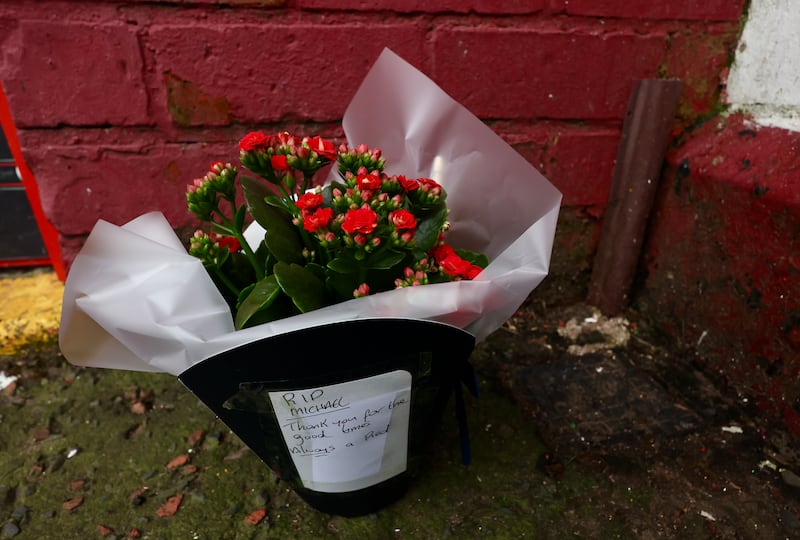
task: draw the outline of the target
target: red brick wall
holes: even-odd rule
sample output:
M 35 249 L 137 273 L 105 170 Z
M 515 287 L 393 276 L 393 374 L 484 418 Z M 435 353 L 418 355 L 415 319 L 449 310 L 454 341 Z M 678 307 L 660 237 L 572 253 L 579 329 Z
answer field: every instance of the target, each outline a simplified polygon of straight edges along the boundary
M 162 209 L 176 228 L 191 226 L 184 208 L 183 186 L 201 173 L 212 159 L 236 157 L 235 142 L 248 129 L 312 131 L 340 137 L 339 120 L 357 86 L 383 47 L 391 48 L 428 75 L 504 137 L 565 193 L 555 260 L 588 261 L 607 194 L 624 110 L 636 79 L 679 76 L 686 84 L 680 119 L 684 126 L 716 106 L 721 78 L 737 37 L 743 0 L 409 0 L 48 1 L 4 0 L 0 6 L 0 75 L 22 138 L 23 150 L 39 182 L 45 212 L 60 233 L 65 256 L 69 262 L 98 217 L 120 224 L 149 210 Z

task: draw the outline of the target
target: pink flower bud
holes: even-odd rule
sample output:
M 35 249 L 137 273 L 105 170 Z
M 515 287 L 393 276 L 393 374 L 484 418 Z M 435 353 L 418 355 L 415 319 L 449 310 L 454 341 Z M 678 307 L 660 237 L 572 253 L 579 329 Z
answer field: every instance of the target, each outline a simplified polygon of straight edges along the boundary
M 366 238 L 367 237 L 362 234 L 356 234 L 353 239 L 356 244 L 360 246 L 364 246 L 366 243 Z
M 369 151 L 369 149 L 367 145 L 365 144 L 361 144 L 356 147 L 356 152 L 359 153 L 365 153 Z
M 301 146 L 297 148 L 296 155 L 300 158 L 304 158 L 308 157 L 309 153 L 308 149 L 302 146 Z
M 370 289 L 367 283 L 366 282 L 361 284 L 360 284 L 357 289 L 354 290 L 353 295 L 356 298 L 362 297 L 368 295 L 370 291 Z

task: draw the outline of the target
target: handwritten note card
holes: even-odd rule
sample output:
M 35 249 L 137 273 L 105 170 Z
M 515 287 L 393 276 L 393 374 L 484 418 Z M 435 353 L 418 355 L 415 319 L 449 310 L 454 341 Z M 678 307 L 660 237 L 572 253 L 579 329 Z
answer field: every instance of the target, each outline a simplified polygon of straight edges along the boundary
M 410 372 L 399 370 L 363 379 L 324 387 L 270 392 L 269 396 L 282 430 L 284 439 L 304 486 L 315 491 L 334 493 L 352 491 L 368 487 L 402 473 L 406 468 L 412 378 Z

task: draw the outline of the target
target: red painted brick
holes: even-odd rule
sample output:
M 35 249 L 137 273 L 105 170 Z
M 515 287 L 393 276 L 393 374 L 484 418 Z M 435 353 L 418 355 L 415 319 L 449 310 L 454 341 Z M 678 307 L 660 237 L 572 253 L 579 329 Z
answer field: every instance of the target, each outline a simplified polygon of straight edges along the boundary
M 663 1 L 641 0 L 551 0 L 554 9 L 573 15 L 608 17 L 622 17 L 636 19 L 671 19 L 717 21 L 737 21 L 743 12 L 744 0 L 677 0 Z
M 136 145 L 118 146 L 109 145 L 71 146 L 45 145 L 27 150 L 28 160 L 39 185 L 43 210 L 62 236 L 75 236 L 87 234 L 99 218 L 119 225 L 150 211 L 162 211 L 173 226 L 182 227 L 192 224 L 192 220 L 186 209 L 185 186 L 206 172 L 209 163 L 218 159 L 231 160 L 236 156 L 235 142 L 225 145 L 190 144 L 182 145 L 164 143 L 153 146 Z
M 797 150 L 800 146 L 800 134 L 773 128 L 758 128 L 738 116 L 708 122 L 693 133 L 685 144 L 670 153 L 665 177 L 653 217 L 646 251 L 647 281 L 639 303 L 663 328 L 693 344 L 703 341 L 698 354 L 710 370 L 722 376 L 739 393 L 749 397 L 764 410 L 782 421 L 799 436 L 800 388 L 797 384 L 800 368 L 800 257 L 800 172 L 797 168 Z
M 562 206 L 580 208 L 596 216 L 601 214 L 607 202 L 615 157 L 621 134 L 618 128 L 535 121 L 530 123 L 520 122 L 493 122 L 490 127 L 541 172 L 563 193 Z
M 358 10 L 363 11 L 378 10 L 392 11 L 404 13 L 414 12 L 433 13 L 466 13 L 473 12 L 483 14 L 522 14 L 535 13 L 543 10 L 547 5 L 547 0 L 380 0 L 293 0 L 290 6 L 306 9 L 345 10 Z
M 599 216 L 606 206 L 612 177 L 614 162 L 621 134 L 619 130 L 607 128 L 575 127 L 560 129 L 553 134 L 545 155 L 543 173 L 563 194 L 562 205 L 586 208 L 592 215 Z
M 719 101 L 723 74 L 727 66 L 728 58 L 736 45 L 737 37 L 737 28 L 733 25 L 724 25 L 679 31 L 672 35 L 666 61 L 666 76 L 680 79 L 684 84 L 679 105 L 679 116 L 691 123 L 700 115 L 710 112 Z
M 5 66 L 4 87 L 18 127 L 33 126 L 53 126 L 61 124 L 82 125 L 128 125 L 149 123 L 147 104 L 148 100 L 142 76 L 143 65 L 135 28 L 124 24 L 109 24 L 95 25 L 82 23 L 33 21 L 20 21 L 18 40 L 12 40 L 3 53 L 18 58 L 18 62 Z
M 603 34 L 593 30 L 561 30 L 555 27 L 530 29 L 482 27 L 446 27 L 435 30 L 433 38 L 433 78 L 450 94 L 477 115 L 484 118 L 546 118 L 617 119 L 623 116 L 630 93 L 637 79 L 656 77 L 665 48 L 665 35 L 624 33 Z
M 151 29 L 147 45 L 155 56 L 157 74 L 165 74 L 189 84 L 208 99 L 228 104 L 227 117 L 222 122 L 265 122 L 293 118 L 326 121 L 339 119 L 363 78 L 384 47 L 389 47 L 409 61 L 419 65 L 422 58 L 425 28 L 414 21 L 388 24 L 343 24 L 337 25 L 307 24 L 218 25 L 158 26 Z M 174 121 L 181 120 L 167 111 L 166 91 L 162 89 L 162 114 Z

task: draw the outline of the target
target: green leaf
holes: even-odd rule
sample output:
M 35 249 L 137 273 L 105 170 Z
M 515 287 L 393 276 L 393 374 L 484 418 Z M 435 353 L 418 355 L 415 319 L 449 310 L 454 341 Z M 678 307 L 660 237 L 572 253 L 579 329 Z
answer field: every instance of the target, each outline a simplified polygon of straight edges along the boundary
M 292 215 L 278 206 L 282 203 L 262 182 L 246 176 L 242 181 L 243 190 L 251 213 L 257 222 L 266 230 L 265 243 L 270 252 L 279 260 L 290 263 L 300 263 L 304 260 L 302 256 L 303 243 L 297 228 L 292 222 Z
M 355 274 L 347 274 L 329 273 L 328 277 L 325 282 L 328 288 L 336 294 L 341 301 L 348 300 L 353 298 L 353 292 L 359 285 L 357 277 Z
M 241 302 L 236 313 L 235 322 L 235 328 L 238 329 L 244 328 L 247 324 L 256 314 L 269 308 L 281 294 L 281 289 L 274 275 L 270 275 L 256 283 L 255 285 Z
M 487 256 L 481 253 L 474 252 L 470 250 L 464 249 L 456 249 L 456 254 L 463 259 L 468 261 L 472 264 L 484 268 L 489 265 L 489 260 Z
M 435 244 L 447 218 L 447 208 L 443 203 L 439 208 L 418 222 L 417 228 L 414 237 L 415 247 L 425 252 L 429 251 Z
M 406 256 L 406 254 L 402 252 L 390 249 L 386 249 L 374 253 L 369 257 L 367 259 L 366 264 L 367 268 L 377 270 L 387 270 L 393 267 L 402 261 Z
M 304 259 L 302 254 L 303 244 L 296 229 L 286 230 L 277 230 L 274 228 L 267 231 L 265 238 L 266 245 L 270 252 L 280 261 L 288 263 L 303 263 Z
M 233 218 L 234 226 L 237 231 L 242 232 L 244 228 L 244 225 L 247 209 L 245 205 L 241 205 L 237 210 Z
M 356 261 L 351 257 L 345 254 L 343 254 L 327 263 L 327 268 L 333 271 L 342 274 L 352 274 L 358 272 L 359 267 Z
M 285 262 L 277 262 L 274 267 L 274 274 L 281 289 L 289 296 L 296 307 L 303 313 L 317 309 L 324 306 L 324 283 L 310 271 L 297 264 L 289 264 Z
M 266 228 L 259 217 L 263 208 L 267 206 L 265 199 L 270 196 L 274 196 L 273 191 L 263 181 L 250 176 L 241 175 L 240 181 L 246 202 L 251 214 L 253 215 L 257 222 Z
M 343 184 L 334 181 L 322 188 L 323 202 L 323 206 L 330 207 L 332 206 L 334 197 L 333 196 L 333 189 L 337 188 L 343 193 L 347 190 L 347 186 Z
M 326 277 L 326 271 L 325 267 L 316 263 L 310 262 L 305 265 L 305 268 L 314 274 L 320 281 L 324 281 Z

